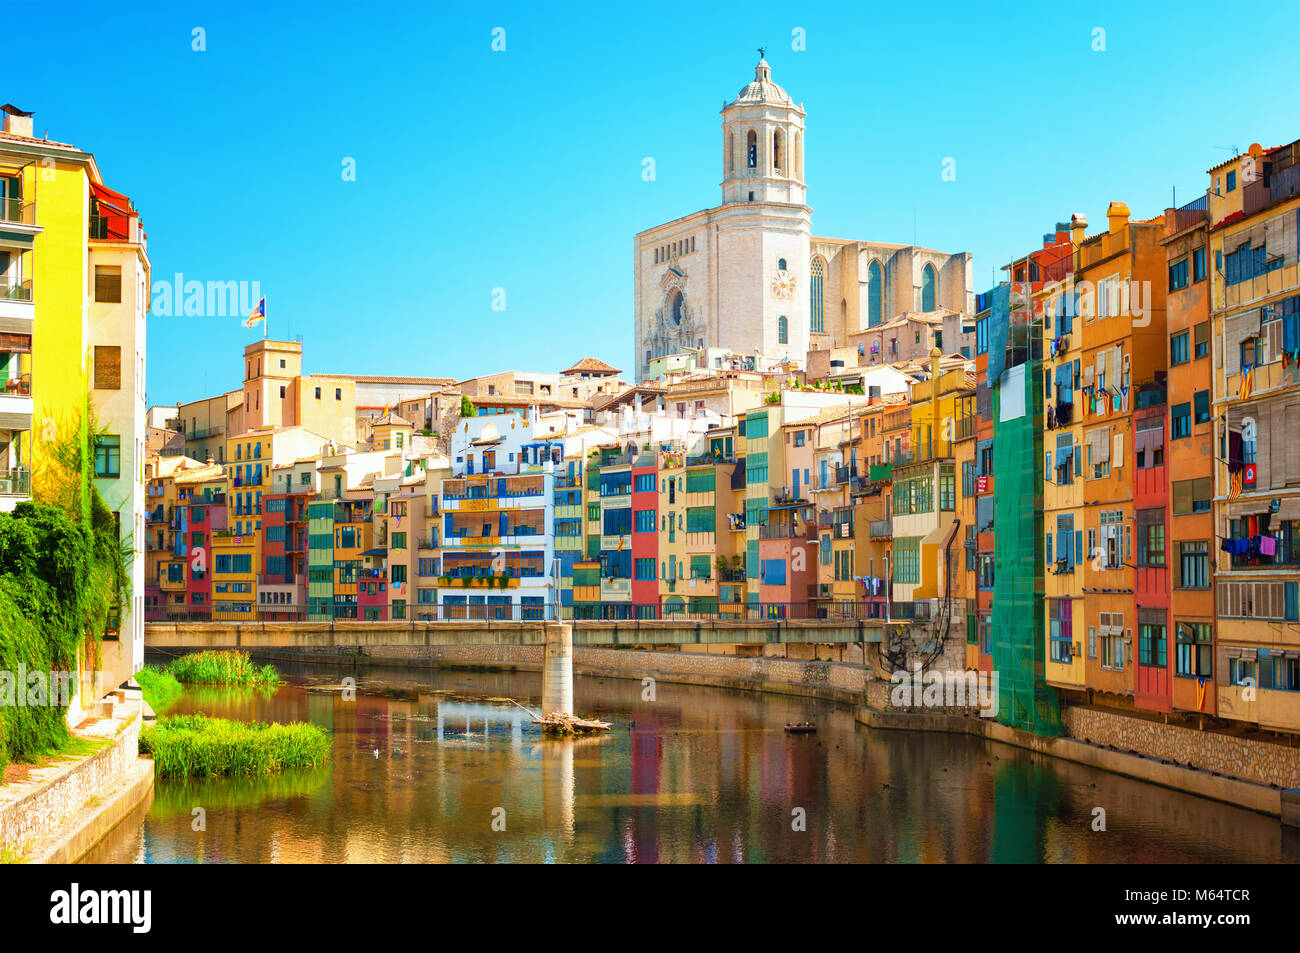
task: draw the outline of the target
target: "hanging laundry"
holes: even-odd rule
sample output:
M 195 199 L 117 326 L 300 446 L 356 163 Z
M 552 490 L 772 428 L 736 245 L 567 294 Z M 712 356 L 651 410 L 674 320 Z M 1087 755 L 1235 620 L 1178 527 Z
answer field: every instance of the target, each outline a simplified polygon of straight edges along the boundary
M 1276 538 L 1270 535 L 1266 535 L 1259 537 L 1259 551 L 1261 555 L 1272 556 L 1276 554 Z

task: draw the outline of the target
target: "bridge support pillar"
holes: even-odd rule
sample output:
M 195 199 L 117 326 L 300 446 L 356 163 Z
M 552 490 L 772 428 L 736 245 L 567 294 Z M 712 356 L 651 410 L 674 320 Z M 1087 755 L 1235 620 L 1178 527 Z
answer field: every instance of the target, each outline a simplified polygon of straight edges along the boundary
M 573 689 L 573 632 L 571 623 L 547 623 L 544 650 L 542 698 L 542 717 L 553 713 L 574 714 Z

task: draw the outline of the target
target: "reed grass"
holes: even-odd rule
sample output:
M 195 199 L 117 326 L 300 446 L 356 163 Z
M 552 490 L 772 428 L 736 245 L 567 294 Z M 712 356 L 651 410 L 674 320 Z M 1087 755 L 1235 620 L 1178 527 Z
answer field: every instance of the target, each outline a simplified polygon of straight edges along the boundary
M 245 651 L 213 651 L 200 652 L 176 658 L 168 668 L 178 682 L 185 684 L 250 686 L 273 686 L 281 683 L 280 676 L 272 665 L 256 666 Z
M 135 674 L 135 680 L 141 687 L 144 700 L 153 710 L 158 715 L 176 701 L 183 691 L 183 687 L 172 672 L 166 667 L 146 666 Z
M 325 731 L 310 723 L 243 723 L 196 714 L 163 717 L 140 734 L 140 751 L 153 757 L 157 776 L 165 778 L 263 775 L 289 768 L 315 767 L 327 763 L 331 750 L 331 738 Z

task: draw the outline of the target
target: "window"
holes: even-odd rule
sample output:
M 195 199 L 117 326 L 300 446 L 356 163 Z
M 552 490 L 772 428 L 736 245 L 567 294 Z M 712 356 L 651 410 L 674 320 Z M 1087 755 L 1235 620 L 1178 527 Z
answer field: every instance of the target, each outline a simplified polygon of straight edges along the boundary
M 1210 678 L 1213 672 L 1213 651 L 1210 624 L 1201 622 L 1180 622 L 1175 622 L 1176 642 L 1176 676 L 1183 677 Z
M 335 400 L 341 400 L 341 388 L 336 388 L 335 393 Z
M 1160 568 L 1166 566 L 1165 549 L 1165 529 L 1163 508 L 1140 510 L 1136 515 L 1138 530 L 1138 565 L 1147 568 Z
M 279 388 L 279 398 L 284 399 L 286 395 L 286 388 L 283 384 Z
M 1209 322 L 1203 322 L 1194 326 L 1193 330 L 1194 340 L 1194 359 L 1200 359 L 1209 356 Z
M 637 533 L 654 532 L 656 528 L 655 511 L 651 510 L 638 510 L 635 515 L 635 528 Z
M 655 492 L 657 473 L 643 473 L 635 475 L 635 491 L 639 493 L 644 492 Z
M 121 388 L 121 346 L 94 346 L 94 389 L 116 390 Z
M 1211 418 L 1210 403 L 1210 394 L 1208 390 L 1203 390 L 1194 392 L 1194 415 L 1193 420 L 1195 424 L 1200 424 L 1209 422 Z
M 1142 623 L 1139 627 L 1139 665 L 1154 667 L 1164 667 L 1167 659 L 1166 626 L 1158 623 Z
M 882 323 L 883 317 L 884 281 L 883 269 L 878 261 L 872 261 L 868 269 L 868 327 Z
M 779 344 L 788 344 L 788 319 L 783 315 L 778 318 L 777 327 L 777 339 Z
M 115 479 L 120 476 L 120 437 L 112 434 L 104 434 L 96 438 L 95 449 L 95 478 L 104 478 Z
M 956 494 L 956 484 L 955 469 L 948 465 L 943 465 L 939 479 L 939 502 L 940 510 L 955 510 Z
M 122 299 L 122 275 L 120 266 L 95 265 L 95 284 L 94 293 L 96 302 L 109 303 L 120 303 Z
M 785 258 L 779 258 L 778 261 L 778 267 L 777 265 L 779 271 L 787 271 L 787 263 Z
M 937 281 L 935 269 L 930 265 L 926 265 L 922 273 L 921 292 L 921 312 L 932 312 L 936 309 L 937 289 Z
M 824 260 L 819 256 L 814 256 L 810 265 L 811 280 L 810 285 L 810 303 L 811 329 L 813 333 L 824 333 L 824 290 L 823 286 L 826 267 Z
M 1213 492 L 1211 478 L 1205 477 L 1191 480 L 1173 481 L 1171 485 L 1171 495 L 1174 515 L 1180 515 L 1210 511 Z
M 1179 547 L 1179 574 L 1177 584 L 1179 588 L 1205 589 L 1209 587 L 1209 544 L 1205 541 L 1198 542 L 1180 542 Z
M 1188 286 L 1188 259 L 1184 257 L 1168 265 L 1168 291 L 1175 292 Z
M 1234 191 L 1236 187 L 1236 171 L 1232 170 L 1227 173 L 1226 178 L 1226 191 L 1229 192 Z
M 656 579 L 656 572 L 655 559 L 651 557 L 649 558 L 639 558 L 635 560 L 634 567 L 635 574 L 634 578 L 638 581 L 652 581 Z
M 321 387 L 314 387 L 314 395 L 317 400 L 321 399 Z
M 751 129 L 747 135 L 747 167 L 752 169 L 757 168 L 757 136 L 755 131 Z
M 1191 433 L 1191 404 L 1183 403 L 1173 406 L 1171 414 L 1171 439 L 1179 439 L 1188 437 Z
M 1206 279 L 1206 261 L 1205 248 L 1201 247 L 1193 251 L 1192 256 L 1192 282 L 1198 282 Z
M 1171 365 L 1179 365 L 1189 361 L 1189 332 L 1183 331 L 1172 336 L 1170 340 L 1171 344 Z

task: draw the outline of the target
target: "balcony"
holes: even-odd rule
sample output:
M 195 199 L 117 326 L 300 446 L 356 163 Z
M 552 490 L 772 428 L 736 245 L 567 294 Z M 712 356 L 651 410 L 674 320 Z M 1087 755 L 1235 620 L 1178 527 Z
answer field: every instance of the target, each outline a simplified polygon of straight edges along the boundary
M 185 435 L 186 442 L 206 439 L 210 437 L 220 436 L 224 435 L 224 426 L 209 426 L 211 427 L 197 429 Z
M 0 427 L 9 430 L 30 430 L 33 407 L 30 375 L 24 375 L 19 378 L 9 378 L 0 389 Z
M 0 498 L 10 498 L 0 500 L 0 511 L 5 511 L 7 503 L 10 509 L 21 499 L 30 498 L 31 490 L 31 473 L 20 468 L 7 471 L 0 471 Z
M 12 279 L 0 274 L 0 301 L 10 301 L 31 302 L 33 297 L 32 279 Z
M 759 539 L 806 539 L 805 533 L 795 525 L 790 523 L 772 525 L 764 525 L 759 527 Z
M 8 197 L 0 197 L 0 222 L 12 225 L 26 225 L 36 227 L 34 200 L 25 202 L 22 197 L 10 196 Z
M 885 519 L 873 521 L 869 524 L 869 537 L 873 539 L 888 539 L 892 538 L 892 519 L 889 518 Z

